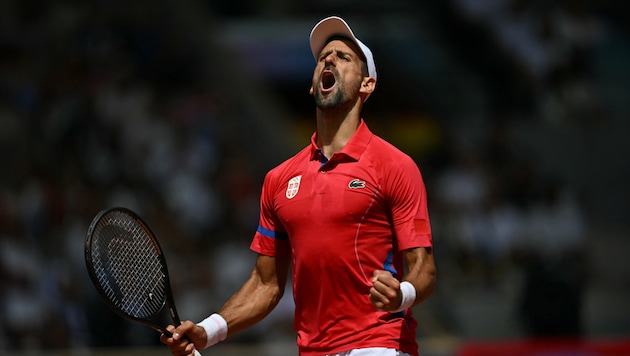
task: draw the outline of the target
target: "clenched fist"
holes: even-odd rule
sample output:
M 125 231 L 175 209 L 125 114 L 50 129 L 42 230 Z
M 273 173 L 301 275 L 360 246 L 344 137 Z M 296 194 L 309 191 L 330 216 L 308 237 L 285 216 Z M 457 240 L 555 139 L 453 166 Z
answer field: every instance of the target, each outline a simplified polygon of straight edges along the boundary
M 374 270 L 372 281 L 372 286 L 369 297 L 372 304 L 378 309 L 384 311 L 395 311 L 400 307 L 402 300 L 402 293 L 400 289 L 400 283 L 390 272 L 383 270 Z

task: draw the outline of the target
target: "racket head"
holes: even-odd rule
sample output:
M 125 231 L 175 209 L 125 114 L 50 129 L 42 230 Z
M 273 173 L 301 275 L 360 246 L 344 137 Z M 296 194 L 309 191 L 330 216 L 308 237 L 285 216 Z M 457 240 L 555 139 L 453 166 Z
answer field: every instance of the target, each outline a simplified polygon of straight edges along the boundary
M 160 333 L 168 333 L 165 328 L 169 324 L 177 325 L 181 323 L 174 304 L 166 260 L 157 239 L 146 223 L 131 209 L 116 207 L 101 211 L 93 219 L 88 230 L 85 243 L 85 259 L 88 272 L 97 291 L 107 306 L 120 316 L 128 320 L 145 324 Z

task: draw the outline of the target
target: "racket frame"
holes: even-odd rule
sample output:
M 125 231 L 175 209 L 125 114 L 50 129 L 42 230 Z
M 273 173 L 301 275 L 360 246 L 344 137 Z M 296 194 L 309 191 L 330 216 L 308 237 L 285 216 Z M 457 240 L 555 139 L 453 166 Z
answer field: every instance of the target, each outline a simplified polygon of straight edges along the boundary
M 160 333 L 171 336 L 170 332 L 166 330 L 166 326 L 158 322 L 160 320 L 164 321 L 165 317 L 165 306 L 168 310 L 168 313 L 175 327 L 181 323 L 179 316 L 176 309 L 171 287 L 167 264 L 163 251 L 157 239 L 147 224 L 133 211 L 127 208 L 121 207 L 113 207 L 99 212 L 93 219 L 88 229 L 84 248 L 86 265 L 91 280 L 101 298 L 109 308 L 121 317 L 127 320 L 140 323 L 145 325 Z M 111 214 L 116 212 L 124 214 L 132 218 L 145 232 L 149 238 L 156 252 L 162 269 L 165 291 L 165 301 L 161 308 L 155 313 L 145 318 L 133 316 L 124 311 L 120 308 L 112 301 L 103 288 L 94 270 L 92 256 L 92 242 L 95 230 L 103 218 L 107 217 Z

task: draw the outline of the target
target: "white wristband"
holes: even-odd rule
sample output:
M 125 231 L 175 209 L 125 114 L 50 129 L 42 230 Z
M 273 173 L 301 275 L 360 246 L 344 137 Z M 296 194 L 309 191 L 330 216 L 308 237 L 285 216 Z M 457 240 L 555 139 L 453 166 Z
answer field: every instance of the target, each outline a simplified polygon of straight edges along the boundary
M 197 324 L 205 329 L 207 337 L 207 342 L 204 349 L 216 344 L 221 341 L 226 339 L 228 330 L 227 323 L 223 317 L 216 313 L 214 313 L 202 321 Z
M 415 288 L 411 283 L 407 281 L 403 281 L 400 285 L 401 295 L 402 293 L 402 299 L 400 307 L 394 312 L 399 312 L 404 310 L 412 306 L 415 301 L 416 297 L 416 292 Z

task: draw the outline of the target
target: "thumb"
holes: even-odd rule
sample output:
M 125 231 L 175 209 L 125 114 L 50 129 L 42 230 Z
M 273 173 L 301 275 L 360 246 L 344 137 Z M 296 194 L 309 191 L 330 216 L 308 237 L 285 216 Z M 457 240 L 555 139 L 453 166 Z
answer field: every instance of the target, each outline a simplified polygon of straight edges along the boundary
M 374 270 L 371 282 L 373 283 L 377 281 L 378 279 L 379 270 Z
M 170 325 L 167 328 L 168 333 L 170 333 L 172 338 L 176 341 L 180 340 L 181 336 L 181 335 L 174 326 Z
M 387 271 L 381 270 L 374 270 L 372 279 L 372 283 L 373 283 L 379 280 L 379 277 L 384 273 L 388 273 Z

